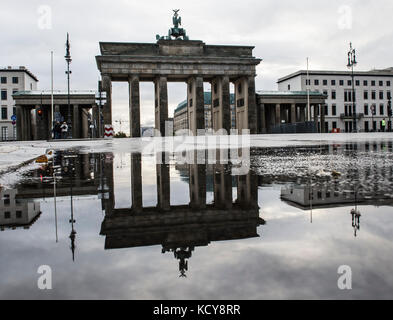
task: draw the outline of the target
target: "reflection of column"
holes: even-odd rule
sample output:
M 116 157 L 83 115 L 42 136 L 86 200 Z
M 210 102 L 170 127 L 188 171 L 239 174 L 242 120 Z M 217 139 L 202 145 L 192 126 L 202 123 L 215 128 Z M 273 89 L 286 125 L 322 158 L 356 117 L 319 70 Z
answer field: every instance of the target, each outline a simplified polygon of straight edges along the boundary
M 204 108 L 204 99 L 203 78 L 201 77 L 193 77 L 188 80 L 188 114 L 189 128 L 194 135 L 197 135 L 197 129 L 205 129 Z
M 169 165 L 165 161 L 165 153 L 158 154 L 161 158 L 161 164 L 156 164 L 157 184 L 157 207 L 162 210 L 170 210 L 170 169 Z
M 216 77 L 212 82 L 212 91 L 211 103 L 212 117 L 211 121 L 213 130 L 224 129 L 229 134 L 231 127 L 231 120 L 230 99 L 229 80 L 228 76 L 223 76 L 221 77 Z
M 140 122 L 140 99 L 139 80 L 139 76 L 134 75 L 129 78 L 129 100 L 130 122 L 130 137 L 141 137 Z
M 105 154 L 103 158 L 103 170 L 105 185 L 103 189 L 105 195 L 104 198 L 104 209 L 105 211 L 108 215 L 114 211 L 115 206 L 114 185 L 113 154 Z M 106 195 L 110 195 L 107 198 Z
M 275 125 L 280 125 L 281 123 L 281 108 L 280 104 L 276 104 L 275 111 Z
M 191 209 L 202 209 L 206 208 L 206 165 L 191 164 L 189 167 L 189 172 L 190 204 Z M 195 162 L 193 163 L 197 163 L 196 158 L 194 158 Z
M 81 123 L 81 110 L 79 109 L 79 105 L 73 105 L 73 109 L 72 128 L 72 136 L 75 140 L 76 139 L 81 137 L 81 127 L 80 129 Z
M 142 201 L 142 182 L 141 159 L 141 154 L 139 153 L 131 153 L 131 188 L 132 206 L 132 210 L 138 213 L 142 211 L 143 202 Z
M 231 172 L 228 167 L 228 165 L 214 165 L 213 169 L 214 175 L 214 201 L 215 207 L 220 208 L 230 209 L 232 206 L 232 179 Z
M 159 77 L 154 81 L 155 87 L 155 128 L 161 132 L 161 136 L 165 136 L 165 123 L 168 119 L 168 105 L 167 82 L 167 77 Z
M 243 208 L 258 208 L 258 185 L 257 176 L 251 171 L 246 175 L 238 176 L 237 189 L 237 203 Z
M 103 122 L 104 126 L 106 124 L 112 125 L 112 90 L 111 77 L 107 75 L 102 75 L 102 87 L 106 94 L 106 102 L 103 108 L 102 107 Z
M 291 104 L 291 123 L 296 123 L 296 104 L 292 103 L 294 104 Z

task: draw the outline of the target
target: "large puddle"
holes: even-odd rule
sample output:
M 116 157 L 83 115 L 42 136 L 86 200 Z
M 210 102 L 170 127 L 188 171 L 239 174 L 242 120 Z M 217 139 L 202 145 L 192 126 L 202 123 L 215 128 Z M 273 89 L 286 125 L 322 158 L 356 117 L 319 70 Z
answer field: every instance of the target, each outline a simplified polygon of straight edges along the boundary
M 393 152 L 391 143 L 368 143 L 265 149 L 251 149 L 250 166 L 237 171 L 239 166 L 215 161 L 180 163 L 171 155 L 144 155 L 133 153 L 86 153 L 82 150 L 56 151 L 52 163 L 24 173 L 16 183 L 0 190 L 0 298 L 99 299 L 307 299 L 367 299 L 393 299 L 392 227 L 393 223 Z M 51 266 L 52 274 L 52 290 L 39 290 L 37 284 L 38 268 L 43 265 Z M 339 290 L 339 266 L 349 266 L 352 271 L 352 290 Z M 166 157 L 168 161 L 156 161 Z

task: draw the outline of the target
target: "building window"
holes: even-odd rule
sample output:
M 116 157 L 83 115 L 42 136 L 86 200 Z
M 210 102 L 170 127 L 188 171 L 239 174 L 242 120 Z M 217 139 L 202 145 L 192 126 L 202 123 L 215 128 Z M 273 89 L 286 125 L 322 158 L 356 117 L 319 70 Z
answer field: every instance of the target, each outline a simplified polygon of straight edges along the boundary
M 323 94 L 327 96 L 328 95 L 328 91 L 327 90 L 323 90 Z
M 348 80 L 347 83 L 348 86 L 351 86 L 352 85 L 352 81 L 350 80 Z
M 1 127 L 1 140 L 5 141 L 8 140 L 8 127 Z
M 22 218 L 22 211 L 16 211 L 16 218 L 18 219 Z
M 375 86 L 376 85 L 376 81 L 374 80 L 372 81 L 371 82 L 371 86 Z
M 381 91 L 379 93 L 379 99 L 382 100 L 384 99 L 384 93 L 385 92 Z
M 290 91 L 291 87 L 289 83 L 288 86 L 288 91 Z
M 383 81 L 379 81 L 379 86 L 383 86 Z
M 376 98 L 376 92 L 374 91 L 372 91 L 372 95 L 371 96 L 372 100 L 375 100 Z
M 4 212 L 4 218 L 6 219 L 10 219 L 11 217 L 11 216 L 10 212 Z
M 380 115 L 384 115 L 384 105 L 382 104 L 380 104 Z
M 363 83 L 364 86 L 368 86 L 368 81 L 366 80 L 364 80 Z
M 6 84 L 7 82 L 7 77 L 1 77 L 1 84 Z
M 364 100 L 368 100 L 368 91 L 364 91 Z
M 334 103 L 332 106 L 332 115 L 335 116 L 337 111 L 336 110 L 336 106 Z
M 356 86 L 360 86 L 360 81 L 358 80 L 355 81 Z
M 335 129 L 337 128 L 337 123 L 338 122 L 334 121 L 332 123 L 332 128 Z
M 331 94 L 331 99 L 334 100 L 336 99 L 336 92 L 334 89 Z
M 339 82 L 340 86 L 343 86 L 344 84 L 344 80 L 340 80 Z
M 318 86 L 319 84 L 319 80 L 317 79 L 314 80 L 314 85 Z
M 391 86 L 391 81 L 387 81 L 386 84 L 386 86 Z
M 368 109 L 368 104 L 365 104 L 364 107 L 364 113 L 366 116 L 370 113 L 368 113 L 369 107 Z
M 7 107 L 2 107 L 1 110 L 1 119 L 3 120 L 7 120 L 8 118 L 7 111 Z
M 369 132 L 369 123 L 370 122 L 366 121 L 364 123 L 365 128 L 365 132 Z
M 17 77 L 12 77 L 12 83 L 14 84 L 18 84 L 19 82 L 19 78 Z
M 7 90 L 1 90 L 1 100 L 7 100 Z
M 328 81 L 327 80 L 323 80 L 323 85 L 326 86 L 328 85 Z
M 331 85 L 334 86 L 336 85 L 336 80 L 331 80 Z
M 325 108 L 325 116 L 328 116 L 328 109 L 329 109 L 328 105 L 325 105 L 324 110 Z
M 311 80 L 310 79 L 306 79 L 306 85 L 311 85 Z

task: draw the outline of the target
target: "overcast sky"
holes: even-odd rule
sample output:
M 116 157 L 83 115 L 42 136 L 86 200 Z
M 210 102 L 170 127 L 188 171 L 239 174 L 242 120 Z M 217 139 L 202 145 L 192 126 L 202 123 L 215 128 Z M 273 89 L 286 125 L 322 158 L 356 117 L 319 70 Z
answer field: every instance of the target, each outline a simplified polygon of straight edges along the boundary
M 393 67 L 392 57 L 393 47 L 393 0 L 331 0 L 327 1 L 297 0 L 258 0 L 227 1 L 201 0 L 196 1 L 132 0 L 86 0 L 82 1 L 68 0 L 2 0 L 0 14 L 1 39 L 0 66 L 25 66 L 39 78 L 39 89 L 50 89 L 50 51 L 54 50 L 55 89 L 66 89 L 65 63 L 64 59 L 66 32 L 70 33 L 71 42 L 72 68 L 71 90 L 96 89 L 99 75 L 94 57 L 99 54 L 99 41 L 140 42 L 155 42 L 155 34 L 166 35 L 172 21 L 173 9 L 180 9 L 183 26 L 192 40 L 203 40 L 206 44 L 255 45 L 254 56 L 264 60 L 257 69 L 256 87 L 259 91 L 277 89 L 276 82 L 278 78 L 306 67 L 306 57 L 310 58 L 310 69 L 323 69 L 346 70 L 347 54 L 350 40 L 358 51 L 358 70 Z M 127 83 L 113 83 L 113 120 L 128 120 Z M 141 86 L 142 125 L 153 125 L 153 84 L 143 82 Z M 169 84 L 169 115 L 173 115 L 174 107 L 186 97 L 185 84 Z M 128 131 L 128 123 L 121 128 Z

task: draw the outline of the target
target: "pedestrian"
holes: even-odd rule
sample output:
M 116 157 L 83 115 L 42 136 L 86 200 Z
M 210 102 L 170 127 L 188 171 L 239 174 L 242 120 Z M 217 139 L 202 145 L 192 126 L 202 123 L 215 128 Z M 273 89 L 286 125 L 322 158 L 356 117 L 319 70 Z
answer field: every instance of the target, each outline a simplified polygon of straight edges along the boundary
M 58 120 L 55 124 L 54 129 L 54 139 L 60 139 L 61 135 L 61 126 L 59 121 Z
M 68 130 L 68 126 L 66 122 L 64 121 L 62 125 L 61 124 L 61 129 L 62 139 L 66 139 L 67 137 Z
M 384 118 L 381 123 L 381 131 L 384 132 L 385 132 L 386 123 L 385 118 Z

